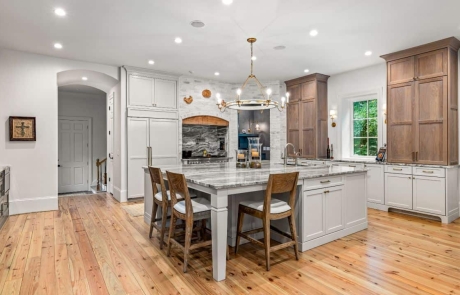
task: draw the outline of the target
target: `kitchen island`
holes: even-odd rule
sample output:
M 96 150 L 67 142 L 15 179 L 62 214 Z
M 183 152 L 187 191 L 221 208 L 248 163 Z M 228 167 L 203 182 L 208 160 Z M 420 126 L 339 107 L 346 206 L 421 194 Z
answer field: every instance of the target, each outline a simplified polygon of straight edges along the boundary
M 296 202 L 296 219 L 299 247 L 299 251 L 305 251 L 367 228 L 366 169 L 360 169 L 337 166 L 285 166 L 279 163 L 264 162 L 261 169 L 246 169 L 236 168 L 234 163 L 194 165 L 160 166 L 166 180 L 166 171 L 185 174 L 189 188 L 195 190 L 198 195 L 210 198 L 212 208 L 211 215 L 212 243 L 213 277 L 217 282 L 226 278 L 226 251 L 227 245 L 234 246 L 236 239 L 236 227 L 239 202 L 243 200 L 263 200 L 264 192 L 270 174 L 299 171 L 299 177 Z M 150 223 L 153 199 L 151 182 L 147 167 L 144 167 L 144 190 L 145 200 L 144 219 L 146 223 Z M 243 231 L 261 227 L 260 221 L 246 216 Z M 289 227 L 285 220 L 272 222 L 277 228 L 289 233 Z M 272 238 L 280 241 L 284 239 L 282 235 L 273 234 Z M 276 197 L 283 200 L 287 200 L 288 194 Z

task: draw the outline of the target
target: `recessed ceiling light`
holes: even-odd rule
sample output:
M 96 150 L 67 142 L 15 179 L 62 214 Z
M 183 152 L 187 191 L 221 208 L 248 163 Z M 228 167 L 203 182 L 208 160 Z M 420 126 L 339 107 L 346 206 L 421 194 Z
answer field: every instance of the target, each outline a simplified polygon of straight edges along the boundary
M 221 74 L 218 72 L 213 73 L 217 76 L 219 76 Z
M 154 62 L 153 60 L 149 60 L 148 62 L 151 66 L 152 64 L 153 66 Z
M 305 69 L 304 72 L 307 73 L 309 72 L 309 69 Z
M 309 34 L 310 34 L 310 36 L 314 37 L 318 35 L 318 31 L 315 29 L 313 30 L 311 30 Z
M 287 47 L 286 46 L 280 45 L 281 46 L 276 46 L 272 49 L 277 50 L 283 50 Z
M 254 62 L 257 58 L 256 56 L 252 56 L 251 58 Z
M 82 77 L 82 78 L 83 81 L 87 81 L 89 79 L 86 77 Z
M 229 5 L 233 3 L 233 0 L 222 0 L 222 3 L 226 5 Z
M 60 17 L 66 16 L 66 11 L 64 9 L 60 8 L 56 8 L 55 11 L 54 11 L 57 16 L 62 16 Z
M 62 49 L 63 48 L 62 44 L 58 43 L 55 43 L 54 46 L 54 48 L 58 49 Z
M 203 22 L 199 20 L 195 20 L 190 23 L 193 27 L 197 28 L 201 28 L 205 26 L 204 22 Z
M 182 43 L 182 39 L 178 37 L 176 38 L 175 39 L 175 43 L 179 44 Z
M 372 51 L 366 51 L 365 54 L 365 56 L 371 56 L 372 55 Z

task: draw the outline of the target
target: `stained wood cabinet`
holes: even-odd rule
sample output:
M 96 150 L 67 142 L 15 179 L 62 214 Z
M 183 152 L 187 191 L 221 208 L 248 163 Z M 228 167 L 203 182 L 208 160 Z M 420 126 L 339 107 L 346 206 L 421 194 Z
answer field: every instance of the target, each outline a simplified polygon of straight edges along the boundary
M 291 94 L 289 102 L 287 106 L 287 141 L 294 144 L 296 151 L 299 151 L 302 157 L 309 158 L 319 158 L 326 157 L 327 142 L 328 134 L 327 122 L 328 118 L 327 99 L 327 80 L 329 76 L 318 74 L 313 74 L 307 76 L 288 81 L 286 81 L 287 91 Z M 291 149 L 288 153 L 292 153 Z
M 388 85 L 387 96 L 387 156 L 388 162 L 449 165 L 458 164 L 458 62 L 457 52 L 460 47 L 460 42 L 454 37 L 382 56 L 387 62 L 387 81 Z

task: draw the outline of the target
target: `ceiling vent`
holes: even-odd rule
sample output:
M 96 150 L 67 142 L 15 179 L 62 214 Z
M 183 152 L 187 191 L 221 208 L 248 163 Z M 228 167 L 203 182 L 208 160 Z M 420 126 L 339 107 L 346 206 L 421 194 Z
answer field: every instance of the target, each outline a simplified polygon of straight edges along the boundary
M 195 20 L 190 23 L 193 27 L 197 28 L 201 28 L 205 26 L 204 22 L 203 22 L 199 20 Z

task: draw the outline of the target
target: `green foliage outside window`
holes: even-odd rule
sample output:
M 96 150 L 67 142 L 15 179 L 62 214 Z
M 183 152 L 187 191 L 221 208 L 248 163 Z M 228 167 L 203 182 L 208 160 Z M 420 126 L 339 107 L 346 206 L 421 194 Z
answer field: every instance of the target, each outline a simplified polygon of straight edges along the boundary
M 359 156 L 373 156 L 377 154 L 378 148 L 378 123 L 377 119 L 378 115 L 377 99 L 372 99 L 374 100 L 358 101 L 353 103 L 353 154 Z

